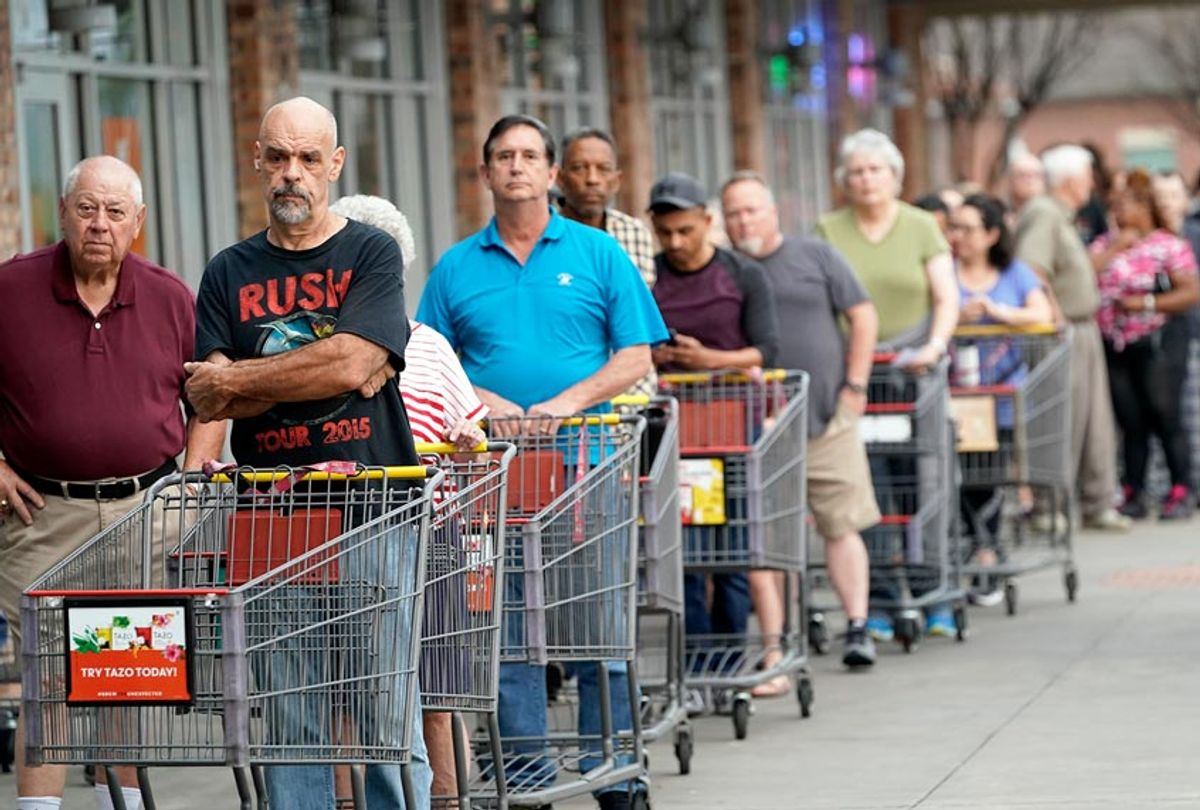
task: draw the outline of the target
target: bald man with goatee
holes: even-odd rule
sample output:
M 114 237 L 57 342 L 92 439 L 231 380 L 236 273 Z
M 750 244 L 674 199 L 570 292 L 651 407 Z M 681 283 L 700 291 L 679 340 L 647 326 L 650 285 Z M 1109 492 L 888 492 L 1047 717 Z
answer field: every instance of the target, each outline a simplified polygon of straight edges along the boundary
M 254 149 L 254 162 L 269 217 L 269 227 L 215 255 L 204 272 L 197 303 L 196 363 L 189 364 L 188 396 L 200 420 L 233 419 L 231 448 L 238 464 L 269 468 L 345 460 L 376 467 L 419 464 L 398 387 L 385 384 L 402 368 L 408 328 L 403 293 L 403 260 L 396 240 L 380 230 L 329 212 L 330 187 L 341 173 L 347 153 L 338 143 L 334 115 L 311 99 L 299 97 L 275 105 L 265 114 Z M 282 644 L 258 676 L 261 688 L 275 691 L 328 682 L 331 666 L 348 678 L 411 669 L 403 639 L 413 618 L 402 611 L 383 611 L 369 637 L 346 639 L 360 654 L 333 661 L 324 644 Z M 330 740 L 331 725 L 344 724 L 350 743 L 399 747 L 395 718 L 384 713 L 407 683 L 398 675 L 388 687 L 394 699 L 381 698 L 340 721 L 329 722 L 329 694 L 323 689 L 302 690 L 275 702 L 273 737 L 297 744 Z M 271 806 L 291 810 L 328 810 L 334 806 L 334 777 L 329 766 L 285 765 L 265 769 Z M 418 558 L 415 533 L 395 531 L 380 539 L 369 556 L 388 559 L 387 567 L 367 570 L 366 579 L 399 594 L 415 589 Z M 313 610 L 296 609 L 297 598 L 271 616 L 270 636 L 301 638 L 330 617 L 319 593 L 313 593 Z M 366 768 L 366 797 L 369 808 L 406 808 L 400 769 L 389 764 Z M 414 711 L 411 808 L 428 808 L 431 776 L 418 713 Z M 370 657 L 370 672 L 345 672 Z M 347 557 L 342 567 L 374 565 Z

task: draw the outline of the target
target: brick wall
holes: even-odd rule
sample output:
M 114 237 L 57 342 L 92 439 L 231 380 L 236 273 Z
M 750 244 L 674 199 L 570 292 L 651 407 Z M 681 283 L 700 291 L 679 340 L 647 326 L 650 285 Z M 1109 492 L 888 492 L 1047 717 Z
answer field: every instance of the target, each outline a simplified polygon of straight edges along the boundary
M 18 155 L 16 140 L 15 107 L 15 79 L 12 60 L 8 3 L 0 1 L 0 261 L 5 261 L 19 250 L 21 237 L 21 219 L 19 199 Z
M 230 90 L 236 170 L 236 190 L 240 235 L 246 237 L 267 225 L 267 215 L 253 163 L 253 150 L 262 116 L 271 105 L 297 93 L 299 64 L 294 6 L 291 0 L 227 0 Z
M 765 156 L 762 63 L 757 47 L 759 36 L 759 13 L 757 0 L 727 0 L 725 7 L 727 54 L 729 81 L 729 105 L 733 136 L 732 149 L 735 169 L 764 172 L 766 167 Z
M 482 228 L 492 213 L 490 194 L 480 181 L 478 173 L 482 148 L 488 129 L 499 116 L 499 88 L 491 48 L 491 39 L 486 33 L 482 0 L 448 0 L 445 4 L 447 42 L 449 94 L 456 208 L 455 215 L 456 233 L 460 238 Z
M 655 154 L 650 115 L 650 69 L 645 40 L 648 19 L 646 4 L 637 0 L 606 0 L 605 5 L 607 43 L 608 87 L 610 106 L 611 131 L 618 145 L 623 173 L 623 182 L 616 207 L 639 216 L 648 204 L 649 192 L 655 178 Z

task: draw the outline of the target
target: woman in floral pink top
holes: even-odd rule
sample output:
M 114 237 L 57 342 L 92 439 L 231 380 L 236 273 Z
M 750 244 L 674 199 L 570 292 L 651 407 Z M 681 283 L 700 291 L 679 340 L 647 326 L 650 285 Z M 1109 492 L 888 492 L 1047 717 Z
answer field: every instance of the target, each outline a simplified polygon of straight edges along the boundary
M 1104 340 L 1115 415 L 1122 431 L 1124 469 L 1122 514 L 1139 519 L 1148 515 L 1143 495 L 1151 434 L 1158 437 L 1164 449 L 1173 487 L 1159 508 L 1160 520 L 1187 517 L 1191 511 L 1189 442 L 1182 419 L 1182 389 L 1186 374 L 1188 342 L 1180 315 L 1200 300 L 1196 259 L 1189 244 L 1169 231 L 1155 203 L 1150 175 L 1135 169 L 1114 193 L 1110 203 L 1117 229 L 1096 239 L 1091 246 L 1102 302 L 1096 318 Z

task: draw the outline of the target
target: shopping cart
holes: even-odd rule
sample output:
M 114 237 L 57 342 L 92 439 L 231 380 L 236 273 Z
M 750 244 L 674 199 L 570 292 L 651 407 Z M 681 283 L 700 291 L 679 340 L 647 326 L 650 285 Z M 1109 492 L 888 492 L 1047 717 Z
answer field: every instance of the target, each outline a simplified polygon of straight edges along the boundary
M 618 397 L 613 403 L 625 413 L 643 413 L 647 422 L 641 453 L 637 612 L 638 616 L 637 652 L 641 702 L 643 740 L 649 744 L 671 733 L 681 775 L 689 773 L 695 743 L 685 707 L 685 641 L 683 619 L 683 543 L 679 504 L 679 430 L 678 403 L 672 398 Z
M 958 459 L 961 476 L 963 533 L 972 539 L 964 556 L 963 575 L 1002 582 L 1008 615 L 1016 613 L 1018 594 L 1015 578 L 1025 573 L 1050 567 L 1061 567 L 1068 600 L 1074 602 L 1079 581 L 1072 554 L 1070 494 L 1072 486 L 1070 463 L 1070 332 L 1051 326 L 1027 327 L 970 326 L 958 329 L 953 342 L 954 372 L 950 399 L 957 426 Z M 1066 514 L 1066 523 L 1039 533 L 1020 518 L 1020 495 L 1038 496 L 1051 515 Z
M 641 417 L 605 414 L 556 419 L 490 420 L 490 433 L 510 437 L 519 451 L 509 468 L 506 498 L 507 515 L 501 661 L 517 663 L 566 662 L 583 678 L 595 678 L 598 701 L 579 707 L 563 699 L 548 713 L 549 727 L 545 736 L 503 736 L 505 786 L 497 786 L 492 763 L 483 768 L 471 795 L 503 800 L 514 806 L 546 805 L 645 776 L 639 715 L 633 711 L 629 729 L 619 729 L 610 695 L 608 662 L 621 662 L 627 675 L 629 706 L 639 705 L 635 653 L 636 621 L 636 557 L 639 454 L 646 421 Z M 598 731 L 585 733 L 576 723 L 577 707 L 598 714 Z M 634 807 L 645 807 L 645 791 L 633 791 Z
M 146 807 L 153 807 L 146 766 L 231 765 L 242 807 L 251 807 L 250 765 L 396 763 L 407 773 L 416 698 L 416 671 L 431 493 L 443 475 L 425 468 L 366 468 L 334 464 L 321 469 L 229 470 L 171 476 L 153 485 L 143 504 L 40 577 L 22 598 L 23 709 L 28 760 L 33 764 L 95 763 L 106 767 L 114 806 L 124 808 L 112 765 L 137 765 Z M 352 768 L 358 798 L 363 795 L 361 773 Z M 262 802 L 260 772 L 253 780 Z
M 742 574 L 761 569 L 782 573 L 785 609 L 782 632 L 777 638 L 765 633 L 688 633 L 686 645 L 687 686 L 704 698 L 704 707 L 729 708 L 738 740 L 746 737 L 752 706 L 750 689 L 781 676 L 794 677 L 802 716 L 809 716 L 814 693 L 807 661 L 806 625 L 799 613 L 805 609 L 796 591 L 796 578 L 805 572 L 807 408 L 808 375 L 804 372 L 771 370 L 756 378 L 729 372 L 670 374 L 660 377 L 661 392 L 678 400 L 680 412 L 680 480 L 685 572 L 696 576 Z
M 879 524 L 863 532 L 871 567 L 870 609 L 893 616 L 896 640 L 909 653 L 924 634 L 923 609 L 947 603 L 952 606 L 960 642 L 966 638 L 965 595 L 960 584 L 959 539 L 952 511 L 957 503 L 954 463 L 953 428 L 949 418 L 947 371 L 949 363 L 946 359 L 923 373 L 911 373 L 893 364 L 898 355 L 877 353 L 868 384 L 868 403 L 858 425 L 869 457 L 876 496 L 882 516 Z M 831 608 L 823 593 L 825 584 L 823 551 L 814 547 L 813 592 L 822 602 L 809 614 L 810 634 L 815 651 L 824 652 L 828 646 L 828 629 L 823 615 Z
M 474 796 L 470 779 L 471 753 L 462 716 L 468 713 L 480 718 L 485 729 L 486 747 L 492 762 L 500 761 L 501 746 L 497 718 L 498 671 L 508 470 L 517 450 L 510 443 L 492 442 L 467 454 L 450 445 L 416 445 L 421 459 L 445 473 L 442 485 L 433 491 L 433 511 L 427 548 L 424 623 L 421 641 L 420 681 L 423 711 L 450 713 L 458 795 L 433 797 L 435 807 L 471 808 Z M 503 796 L 504 775 L 502 769 L 497 770 L 498 795 Z

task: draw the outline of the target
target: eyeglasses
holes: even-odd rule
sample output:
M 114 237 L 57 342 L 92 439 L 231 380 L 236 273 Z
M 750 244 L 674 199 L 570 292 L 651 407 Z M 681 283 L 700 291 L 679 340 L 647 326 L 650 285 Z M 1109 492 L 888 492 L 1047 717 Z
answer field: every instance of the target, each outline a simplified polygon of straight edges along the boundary
M 977 225 L 970 225 L 962 223 L 949 223 L 947 226 L 947 230 L 954 233 L 969 233 L 977 231 L 983 231 L 984 227 Z

